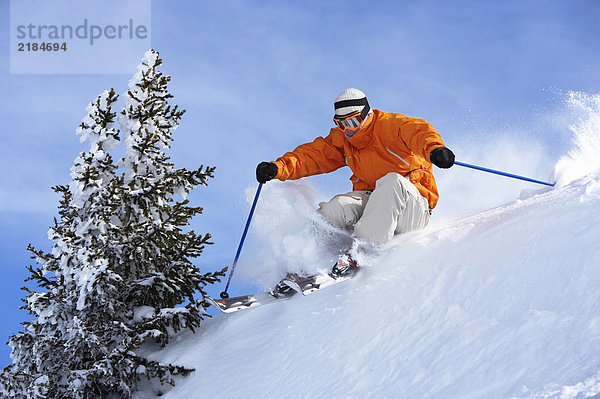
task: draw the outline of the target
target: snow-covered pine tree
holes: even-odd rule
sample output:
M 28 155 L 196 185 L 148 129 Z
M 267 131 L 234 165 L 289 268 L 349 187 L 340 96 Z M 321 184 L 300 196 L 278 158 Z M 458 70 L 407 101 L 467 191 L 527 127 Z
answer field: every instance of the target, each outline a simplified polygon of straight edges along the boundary
M 77 157 L 71 170 L 72 183 L 68 186 L 57 186 L 52 188 L 63 196 L 59 206 L 60 220 L 49 230 L 49 238 L 55 242 L 51 253 L 45 253 L 32 247 L 27 247 L 40 267 L 28 267 L 31 275 L 27 280 L 35 280 L 40 287 L 49 291 L 36 292 L 24 287 L 29 294 L 24 307 L 36 318 L 31 322 L 24 323 L 25 330 L 11 337 L 9 344 L 12 348 L 13 365 L 5 369 L 2 380 L 11 396 L 31 398 L 60 397 L 85 397 L 86 390 L 93 391 L 92 385 L 97 378 L 93 366 L 96 361 L 104 359 L 107 351 L 103 332 L 94 330 L 94 325 L 99 323 L 104 316 L 85 303 L 86 296 L 93 289 L 103 290 L 105 285 L 120 278 L 107 270 L 107 260 L 103 252 L 109 223 L 111 198 L 116 189 L 115 164 L 107 152 L 118 144 L 118 132 L 112 127 L 116 115 L 111 106 L 118 100 L 113 90 L 103 93 L 86 108 L 88 112 L 78 130 L 82 141 L 90 140 L 90 149 Z
M 35 317 L 35 321 L 24 323 L 26 329 L 10 338 L 13 365 L 6 368 L 0 377 L 0 394 L 17 398 L 78 398 L 131 397 L 142 377 L 173 384 L 172 376 L 191 371 L 179 366 L 158 364 L 135 353 L 147 339 L 164 346 L 173 334 L 183 328 L 195 329 L 205 314 L 205 285 L 216 282 L 225 271 L 203 274 L 189 260 L 200 255 L 211 236 L 198 236 L 192 231 L 183 232 L 191 217 L 201 212 L 201 208 L 188 206 L 186 200 L 175 202 L 172 194 L 186 195 L 197 184 L 206 184 L 214 169 L 201 167 L 194 171 L 174 168 L 163 151 L 171 140 L 171 130 L 175 128 L 183 112 L 169 106 L 166 100 L 172 97 L 167 91 L 168 76 L 163 76 L 156 68 L 162 63 L 155 51 L 148 51 L 130 84 L 120 120 L 125 134 L 127 154 L 120 164 L 127 168 L 125 174 L 116 176 L 117 167 L 108 153 L 119 141 L 118 132 L 112 128 L 116 113 L 112 112 L 112 104 L 118 99 L 113 90 L 104 93 L 88 107 L 88 113 L 78 130 L 83 140 L 90 140 L 90 150 L 78 156 L 71 171 L 73 182 L 68 186 L 58 186 L 53 188 L 63 196 L 59 207 L 60 220 L 50 229 L 49 236 L 55 243 L 51 254 L 29 247 L 40 267 L 30 267 L 30 280 L 35 280 L 45 292 L 28 291 L 25 308 Z M 201 298 L 194 298 L 199 290 Z
M 125 241 L 120 245 L 122 264 L 128 272 L 129 282 L 123 299 L 135 305 L 137 310 L 138 328 L 145 334 L 151 333 L 157 343 L 165 345 L 173 334 L 183 328 L 195 329 L 206 314 L 204 309 L 209 305 L 205 298 L 204 284 L 216 282 L 226 271 L 204 274 L 189 260 L 200 255 L 205 245 L 210 243 L 210 235 L 199 236 L 192 231 L 183 232 L 182 228 L 189 225 L 189 219 L 202 212 L 202 208 L 188 205 L 187 195 L 196 185 L 207 185 L 207 179 L 213 175 L 214 167 L 200 166 L 197 170 L 176 169 L 164 151 L 170 147 L 172 133 L 185 111 L 169 105 L 168 100 L 173 97 L 166 89 L 171 76 L 163 75 L 158 68 L 162 63 L 157 52 L 151 49 L 145 55 L 129 85 L 119 121 L 124 137 L 126 152 L 121 164 L 125 169 L 124 182 L 126 190 L 120 209 L 124 221 L 121 232 Z M 183 200 L 174 203 L 174 194 L 179 194 Z M 195 294 L 199 290 L 203 298 L 196 299 Z M 185 307 L 177 306 L 182 303 L 186 303 Z

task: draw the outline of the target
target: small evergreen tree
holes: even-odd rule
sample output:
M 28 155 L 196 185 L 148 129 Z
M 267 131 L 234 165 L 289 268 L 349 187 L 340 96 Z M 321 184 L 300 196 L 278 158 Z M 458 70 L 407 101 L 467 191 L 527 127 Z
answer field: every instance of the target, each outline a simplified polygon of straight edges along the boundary
M 172 140 L 171 135 L 184 112 L 168 105 L 167 84 L 170 78 L 156 69 L 162 62 L 155 51 L 151 50 L 145 56 L 130 84 L 119 120 L 125 137 L 126 157 L 116 164 L 107 152 L 119 144 L 119 132 L 112 127 L 116 116 L 111 107 L 118 100 L 113 90 L 102 93 L 87 109 L 88 113 L 78 130 L 82 141 L 90 141 L 90 149 L 77 157 L 71 170 L 72 184 L 53 188 L 63 196 L 59 206 L 59 217 L 48 234 L 55 244 L 50 254 L 28 246 L 39 267 L 28 267 L 31 277 L 45 291 L 37 292 L 24 288 L 28 293 L 24 306 L 36 319 L 24 323 L 25 329 L 10 338 L 13 364 L 5 369 L 0 377 L 0 394 L 18 398 L 78 398 L 131 397 L 142 377 L 173 384 L 173 376 L 191 371 L 176 365 L 163 365 L 135 353 L 147 339 L 164 346 L 175 333 L 184 328 L 195 329 L 206 314 L 204 285 L 216 282 L 225 271 L 204 274 L 190 261 L 200 255 L 205 245 L 210 243 L 210 235 L 198 236 L 192 231 L 183 231 L 192 216 L 201 213 L 201 207 L 190 207 L 187 200 L 175 202 L 173 197 L 176 192 L 184 197 L 197 185 L 205 185 L 215 168 L 202 167 L 194 171 L 175 169 L 164 152 Z M 125 173 L 117 175 L 118 166 L 125 167 Z M 194 297 L 199 290 L 201 298 Z
M 202 212 L 202 208 L 189 206 L 186 197 L 192 188 L 198 185 L 206 185 L 207 177 L 212 177 L 213 167 L 201 167 L 196 170 L 175 169 L 164 152 L 172 140 L 171 135 L 185 111 L 169 105 L 167 100 L 173 97 L 166 89 L 171 77 L 162 74 L 158 69 L 162 62 L 157 52 L 149 51 L 138 68 L 138 72 L 129 84 L 130 90 L 124 95 L 125 99 L 119 122 L 123 130 L 126 155 L 122 162 L 125 172 L 124 181 L 127 195 L 123 197 L 121 212 L 127 216 L 121 232 L 126 240 L 121 247 L 123 264 L 130 266 L 130 293 L 125 299 L 139 306 L 151 307 L 157 310 L 152 316 L 145 319 L 145 329 L 153 328 L 156 332 L 155 339 L 162 344 L 168 343 L 170 329 L 193 328 L 199 325 L 207 302 L 194 299 L 194 294 L 204 280 L 213 276 L 202 275 L 189 259 L 199 256 L 205 244 L 209 243 L 210 235 L 198 236 L 193 231 L 185 232 L 180 228 L 187 225 L 190 218 Z M 185 200 L 173 204 L 173 196 L 176 192 Z M 186 308 L 174 306 L 187 300 Z

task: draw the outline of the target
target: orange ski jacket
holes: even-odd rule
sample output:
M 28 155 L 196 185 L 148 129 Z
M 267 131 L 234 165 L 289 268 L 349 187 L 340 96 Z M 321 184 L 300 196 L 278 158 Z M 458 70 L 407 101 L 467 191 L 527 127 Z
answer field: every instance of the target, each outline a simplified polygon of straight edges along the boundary
M 429 156 L 433 149 L 444 146 L 442 139 L 435 129 L 424 120 L 378 110 L 374 110 L 372 115 L 361 130 L 352 137 L 348 139 L 339 127 L 333 127 L 327 137 L 318 137 L 312 142 L 301 145 L 274 161 L 278 168 L 277 180 L 291 180 L 318 174 L 331 172 L 347 165 L 353 173 L 350 179 L 353 183 L 353 190 L 374 190 L 376 181 L 387 174 L 393 172 L 398 173 L 410 180 L 428 201 L 431 209 L 436 206 L 439 196 Z

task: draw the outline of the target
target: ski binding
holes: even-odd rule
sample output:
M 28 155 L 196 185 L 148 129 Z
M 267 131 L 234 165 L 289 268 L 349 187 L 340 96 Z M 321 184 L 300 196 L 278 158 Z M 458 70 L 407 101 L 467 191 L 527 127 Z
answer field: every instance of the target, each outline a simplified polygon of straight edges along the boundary
M 343 275 L 336 275 L 332 273 L 314 275 L 305 277 L 291 278 L 284 279 L 283 282 L 291 287 L 295 291 L 304 295 L 308 295 L 320 290 L 339 283 L 353 278 L 356 274 L 357 270 L 353 270 Z

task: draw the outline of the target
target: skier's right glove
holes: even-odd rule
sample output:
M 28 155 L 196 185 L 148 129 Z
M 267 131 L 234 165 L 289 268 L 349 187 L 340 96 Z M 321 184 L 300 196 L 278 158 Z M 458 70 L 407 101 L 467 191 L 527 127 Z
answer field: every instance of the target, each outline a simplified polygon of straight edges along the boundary
M 256 177 L 258 182 L 263 184 L 272 179 L 277 175 L 278 171 L 277 167 L 274 163 L 268 162 L 262 162 L 257 165 L 256 172 Z

